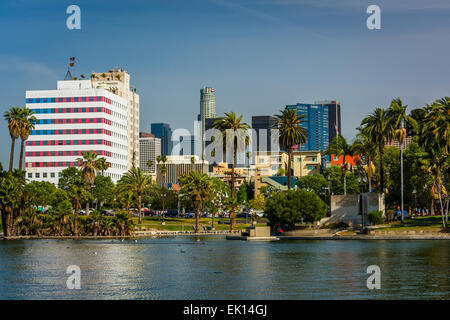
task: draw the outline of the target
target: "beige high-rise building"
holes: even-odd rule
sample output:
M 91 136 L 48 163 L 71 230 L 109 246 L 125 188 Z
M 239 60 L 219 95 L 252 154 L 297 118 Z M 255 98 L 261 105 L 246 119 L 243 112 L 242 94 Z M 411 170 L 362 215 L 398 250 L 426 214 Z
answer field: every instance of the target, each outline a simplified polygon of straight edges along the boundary
M 136 89 L 130 86 L 130 74 L 124 69 L 117 68 L 103 73 L 92 73 L 91 78 L 93 85 L 97 88 L 103 88 L 108 90 L 121 97 L 127 101 L 128 132 L 128 163 L 127 168 L 130 169 L 134 161 L 135 166 L 139 166 L 139 117 L 140 103 L 139 96 L 136 92 Z

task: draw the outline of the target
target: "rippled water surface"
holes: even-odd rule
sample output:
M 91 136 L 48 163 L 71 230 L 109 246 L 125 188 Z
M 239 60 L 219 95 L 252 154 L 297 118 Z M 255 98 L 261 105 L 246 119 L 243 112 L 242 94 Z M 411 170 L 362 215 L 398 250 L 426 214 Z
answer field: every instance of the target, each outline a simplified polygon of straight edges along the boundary
M 0 241 L 0 299 L 368 299 L 372 298 L 381 299 L 401 298 L 410 299 L 450 299 L 450 243 L 446 241 L 287 241 L 265 242 L 226 241 L 223 236 L 204 236 L 198 244 L 194 238 L 186 237 L 126 240 L 40 240 Z M 69 290 L 66 286 L 67 277 L 66 270 L 69 265 L 78 265 L 81 269 L 81 290 Z M 381 270 L 381 290 L 368 290 L 365 282 L 369 276 L 366 272 L 369 265 L 378 265 Z

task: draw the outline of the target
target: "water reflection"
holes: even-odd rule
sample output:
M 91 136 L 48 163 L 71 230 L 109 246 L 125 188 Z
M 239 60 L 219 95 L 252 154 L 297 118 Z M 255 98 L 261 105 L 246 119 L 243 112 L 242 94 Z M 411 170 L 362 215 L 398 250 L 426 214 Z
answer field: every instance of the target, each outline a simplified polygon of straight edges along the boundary
M 206 236 L 196 243 L 196 237 L 184 237 L 129 240 L 42 240 L 0 241 L 0 299 L 241 299 L 380 299 L 405 298 L 450 299 L 449 260 L 450 247 L 443 241 L 293 241 L 261 242 L 227 241 L 221 236 Z M 81 290 L 67 290 L 66 285 L 68 265 L 78 265 L 82 269 Z M 381 267 L 382 290 L 367 290 L 367 267 L 374 264 Z

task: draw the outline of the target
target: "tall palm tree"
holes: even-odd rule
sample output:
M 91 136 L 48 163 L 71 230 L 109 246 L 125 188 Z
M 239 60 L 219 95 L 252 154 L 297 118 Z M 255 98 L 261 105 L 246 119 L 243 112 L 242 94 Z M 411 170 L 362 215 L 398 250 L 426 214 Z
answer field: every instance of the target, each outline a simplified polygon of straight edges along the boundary
M 379 155 L 380 185 L 380 192 L 383 193 L 385 192 L 384 187 L 384 164 L 383 160 L 384 154 L 384 148 L 386 141 L 391 139 L 394 135 L 394 130 L 391 122 L 388 117 L 386 110 L 382 108 L 376 108 L 373 113 L 363 119 L 361 123 L 362 131 L 370 137 L 370 141 L 378 147 Z
M 97 159 L 96 159 L 95 163 L 96 169 L 100 171 L 102 176 L 104 175 L 104 171 L 105 171 L 109 168 L 109 164 L 106 159 L 107 158 L 101 157 Z
M 306 129 L 300 126 L 304 121 L 305 115 L 297 115 L 296 110 L 292 109 L 287 109 L 283 110 L 280 110 L 280 114 L 276 115 L 276 122 L 273 127 L 279 129 L 279 141 L 281 146 L 287 149 L 288 153 L 288 166 L 287 170 L 288 184 L 288 190 L 292 189 L 291 188 L 291 182 L 292 153 L 295 146 L 305 144 L 308 138 L 308 133 Z
M 424 108 L 426 113 L 421 123 L 422 127 L 421 142 L 425 150 L 428 155 L 426 160 L 429 162 L 429 169 L 433 176 L 435 193 L 438 194 L 440 203 L 444 227 L 446 227 L 448 220 L 448 213 L 449 191 L 448 181 L 450 181 L 450 168 L 449 164 L 450 158 L 449 150 L 450 138 L 450 97 L 446 97 L 435 101 L 432 105 L 428 105 Z M 444 181 L 447 181 L 446 190 L 447 188 L 447 207 L 445 211 L 445 220 L 444 217 L 444 207 L 442 201 L 442 186 Z
M 403 178 L 403 150 L 406 139 L 407 134 L 406 127 L 408 126 L 415 130 L 417 129 L 417 123 L 415 119 L 406 113 L 407 106 L 403 104 L 401 98 L 397 98 L 392 100 L 390 107 L 387 112 L 388 113 L 388 117 L 392 123 L 392 125 L 394 132 L 394 138 L 399 142 L 400 146 L 400 155 L 401 177 L 401 217 L 402 223 L 404 220 L 404 204 L 403 195 L 404 191 Z
M 86 184 L 87 189 L 89 192 L 94 183 L 95 178 L 97 169 L 96 163 L 97 159 L 97 154 L 93 151 L 82 152 L 82 157 L 75 160 L 79 163 L 80 169 L 81 167 L 82 176 Z M 86 204 L 86 215 L 89 215 L 89 200 Z
M 207 174 L 195 171 L 191 171 L 186 175 L 182 175 L 179 180 L 181 185 L 181 189 L 180 192 L 186 197 L 190 198 L 194 204 L 196 209 L 196 233 L 200 232 L 199 231 L 199 222 L 200 210 L 202 210 L 204 206 L 205 202 L 208 198 L 211 192 L 212 186 L 212 180 Z
M 4 117 L 5 119 L 8 123 L 8 128 L 11 139 L 11 145 L 10 158 L 9 171 L 12 172 L 13 166 L 14 155 L 15 141 L 17 139 L 20 137 L 21 130 L 21 126 L 22 110 L 20 107 L 13 107 L 4 113 Z
M 133 192 L 137 197 L 138 201 L 139 213 L 139 224 L 143 223 L 142 222 L 142 197 L 145 192 L 147 192 L 151 185 L 151 177 L 147 174 L 140 168 L 132 167 L 129 171 L 125 173 L 118 183 L 118 191 L 121 192 L 129 190 Z
M 23 167 L 24 149 L 25 142 L 28 138 L 35 126 L 35 122 L 37 121 L 36 117 L 33 116 L 34 112 L 30 109 L 25 107 L 22 110 L 20 125 L 21 129 L 20 130 L 21 145 L 19 163 L 19 168 L 21 171 Z
M 231 173 L 231 188 L 232 198 L 235 194 L 235 170 L 238 147 L 240 140 L 243 140 L 245 145 L 249 143 L 247 131 L 251 127 L 246 123 L 242 122 L 243 115 L 238 117 L 234 111 L 230 113 L 225 113 L 225 117 L 222 117 L 215 121 L 212 127 L 219 130 L 223 133 L 222 134 L 224 140 L 228 140 L 232 138 L 233 150 L 233 155 Z M 226 137 L 228 131 L 233 133 L 233 137 Z M 227 143 L 224 143 L 223 146 L 226 147 Z
M 331 156 L 333 154 L 339 156 L 337 157 L 343 156 L 343 161 L 342 168 L 341 166 L 344 182 L 344 195 L 346 195 L 346 175 L 348 171 L 348 164 L 346 161 L 346 156 L 354 157 L 355 153 L 351 145 L 347 143 L 346 139 L 342 136 L 338 134 L 330 143 L 325 153 L 326 154 Z

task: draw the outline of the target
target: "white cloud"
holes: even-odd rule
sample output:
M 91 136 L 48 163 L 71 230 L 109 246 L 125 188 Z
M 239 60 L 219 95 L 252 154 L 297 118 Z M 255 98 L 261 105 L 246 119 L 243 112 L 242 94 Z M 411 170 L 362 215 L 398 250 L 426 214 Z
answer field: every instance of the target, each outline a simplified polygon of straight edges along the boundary
M 56 72 L 52 69 L 41 63 L 33 61 L 23 58 L 16 56 L 4 55 L 0 55 L 0 70 L 8 72 L 13 72 L 20 73 L 24 74 L 28 76 L 37 76 L 37 75 L 56 78 L 58 77 Z

